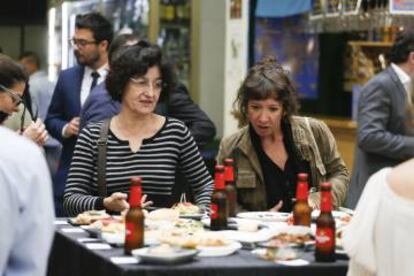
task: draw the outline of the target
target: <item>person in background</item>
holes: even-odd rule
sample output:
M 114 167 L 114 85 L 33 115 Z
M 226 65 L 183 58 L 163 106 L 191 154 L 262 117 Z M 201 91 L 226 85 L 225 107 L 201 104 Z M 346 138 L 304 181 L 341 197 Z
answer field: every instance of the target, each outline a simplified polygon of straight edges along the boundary
M 125 210 L 128 206 L 126 201 L 132 175 L 142 177 L 143 193 L 158 207 L 171 207 L 171 200 L 172 190 L 175 183 L 175 170 L 180 167 L 194 193 L 195 203 L 206 211 L 209 207 L 212 190 L 212 181 L 191 133 L 184 123 L 176 119 L 159 115 L 154 113 L 157 103 L 160 98 L 168 97 L 169 93 L 174 86 L 174 77 L 172 69 L 163 60 L 160 48 L 141 40 L 136 45 L 125 48 L 115 60 L 111 61 L 110 70 L 105 82 L 112 99 L 121 102 L 121 111 L 110 120 L 106 154 L 106 183 L 109 196 L 104 197 L 98 194 L 97 183 L 97 140 L 99 139 L 102 122 L 88 124 L 81 132 L 76 145 L 69 173 L 64 196 L 64 209 L 72 216 L 91 209 L 103 209 L 116 212 Z
M 54 218 L 52 194 L 52 184 L 45 160 L 40 149 L 34 143 L 1 125 L 12 110 L 16 109 L 16 103 L 24 91 L 26 76 L 19 66 L 12 59 L 0 54 L 0 83 L 8 90 L 0 89 L 0 213 L 0 223 L 2 227 L 0 239 L 0 275 L 26 275 L 41 276 L 46 275 L 48 257 L 54 234 Z
M 0 72 L 0 91 L 11 95 L 14 100 L 12 105 L 5 107 L 2 111 L 2 118 L 3 116 L 2 125 L 17 132 L 41 146 L 43 146 L 48 138 L 48 134 L 42 121 L 39 119 L 33 122 L 25 107 L 26 103 L 24 94 L 28 91 L 26 90 L 27 77 L 25 73 L 18 64 L 5 55 L 0 54 L 0 60 L 5 68 L 11 67 L 13 68 L 18 67 L 21 71 L 16 71 L 13 69 L 13 75 L 9 75 L 6 69 L 4 73 Z
M 414 31 L 404 31 L 398 35 L 390 51 L 390 57 L 391 65 L 368 82 L 361 91 L 358 105 L 357 126 L 357 144 L 355 149 L 354 166 L 346 204 L 350 208 L 355 208 L 360 196 L 369 177 L 377 171 L 385 167 L 392 167 L 414 156 L 414 112 L 412 95 L 413 85 L 411 80 L 414 76 Z
M 216 131 L 214 124 L 209 118 L 190 97 L 186 88 L 183 84 L 179 83 L 172 88 L 167 101 L 158 101 L 155 113 L 162 115 L 169 116 L 183 121 L 189 129 L 200 149 L 214 138 Z M 113 116 L 119 113 L 121 106 L 119 102 L 112 100 L 103 82 L 91 92 L 82 108 L 80 118 L 80 129 L 84 128 L 89 122 L 97 122 Z M 140 39 L 139 34 L 122 34 L 115 37 L 110 47 L 108 55 L 109 59 L 109 63 L 116 57 L 119 49 L 136 44 Z
M 53 94 L 54 84 L 50 82 L 45 71 L 41 70 L 41 62 L 39 57 L 35 52 L 27 51 L 20 55 L 19 62 L 22 65 L 29 76 L 29 87 L 32 104 L 32 112 L 43 121 L 45 120 L 48 108 Z M 61 152 L 61 143 L 51 137 L 46 142 L 44 146 L 46 157 L 52 176 L 55 174 L 60 156 Z
M 333 184 L 333 203 L 335 207 L 341 206 L 344 201 L 349 181 L 348 171 L 338 151 L 334 137 L 327 126 L 321 121 L 311 118 L 295 116 L 298 108 L 296 93 L 287 74 L 274 57 L 268 57 L 263 59 L 250 69 L 239 90 L 235 103 L 237 111 L 245 126 L 235 133 L 222 139 L 216 161 L 220 163 L 226 158 L 234 158 L 237 175 L 236 184 L 240 208 L 248 211 L 279 210 L 290 212 L 293 206 L 292 201 L 295 197 L 297 177 L 297 173 L 305 173 L 309 175 L 311 191 L 309 197 L 309 203 L 312 208 L 319 208 L 320 200 L 319 188 L 321 183 L 327 181 Z
M 66 180 L 72 157 L 74 148 L 79 131 L 79 116 L 81 108 L 86 99 L 93 88 L 104 80 L 108 70 L 107 59 L 107 52 L 113 36 L 113 29 L 109 21 L 101 15 L 97 13 L 88 13 L 90 14 L 79 15 L 76 17 L 74 37 L 71 39 L 74 49 L 74 53 L 78 64 L 61 72 L 54 91 L 45 122 L 48 130 L 53 137 L 62 143 L 62 153 L 60 159 L 59 166 L 54 181 L 55 210 L 57 216 L 65 216 L 62 205 L 63 201 L 63 196 Z
M 342 245 L 350 258 L 348 276 L 386 276 L 390 275 L 409 276 L 414 275 L 414 264 L 412 260 L 412 253 L 414 249 L 414 239 L 411 238 L 414 227 L 414 158 L 394 168 L 384 168 L 372 175 L 365 186 L 355 210 L 355 214 L 349 224 L 344 229 L 342 235 Z

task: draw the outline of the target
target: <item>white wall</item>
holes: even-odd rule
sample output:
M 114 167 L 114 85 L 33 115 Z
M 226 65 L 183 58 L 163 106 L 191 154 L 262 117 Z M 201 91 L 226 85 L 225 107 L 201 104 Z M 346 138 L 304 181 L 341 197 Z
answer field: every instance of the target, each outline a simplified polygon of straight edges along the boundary
M 237 128 L 237 122 L 230 113 L 232 110 L 232 105 L 241 82 L 245 75 L 247 69 L 248 39 L 248 0 L 243 0 L 243 17 L 240 19 L 230 19 L 230 0 L 215 0 L 203 1 L 200 1 L 200 58 L 199 62 L 200 70 L 199 93 L 199 103 L 201 108 L 208 114 L 215 124 L 217 129 L 217 137 L 222 137 L 233 133 Z

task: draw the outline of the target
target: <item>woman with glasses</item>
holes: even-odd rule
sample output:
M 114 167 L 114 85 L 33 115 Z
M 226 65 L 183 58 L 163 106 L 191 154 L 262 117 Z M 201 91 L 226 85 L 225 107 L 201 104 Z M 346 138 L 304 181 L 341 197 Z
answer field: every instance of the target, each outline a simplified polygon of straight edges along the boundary
M 30 120 L 28 124 L 24 124 L 27 120 L 24 116 L 29 112 L 25 113 L 25 102 L 23 99 L 24 92 L 26 87 L 27 77 L 22 68 L 15 62 L 7 56 L 0 54 L 0 99 L 1 103 L 0 110 L 0 120 L 3 124 L 7 118 L 12 115 L 21 112 L 23 116 L 17 118 L 19 127 L 13 128 L 13 129 L 18 131 L 24 136 L 30 139 L 39 145 L 44 145 L 48 137 L 48 134 L 43 123 L 38 118 L 36 121 Z
M 156 207 L 170 207 L 173 203 L 171 199 L 175 181 L 175 172 L 178 166 L 186 177 L 194 193 L 195 203 L 204 209 L 209 208 L 212 186 L 212 180 L 202 159 L 194 140 L 187 127 L 179 120 L 155 114 L 154 110 L 158 101 L 161 97 L 166 97 L 173 86 L 173 74 L 170 67 L 163 61 L 160 48 L 142 41 L 137 44 L 122 50 L 112 64 L 106 80 L 106 87 L 113 100 L 119 101 L 121 105 L 121 112 L 113 117 L 110 121 L 106 147 L 106 182 L 107 196 L 99 195 L 97 182 L 98 174 L 97 165 L 98 147 L 97 142 L 100 137 L 102 122 L 88 124 L 81 132 L 78 138 L 69 172 L 64 195 L 64 207 L 67 213 L 72 216 L 87 210 L 96 209 L 105 209 L 109 211 L 122 211 L 128 208 L 127 195 L 130 185 L 130 177 L 135 176 L 142 177 L 143 192 Z
M 333 186 L 333 202 L 336 207 L 340 206 L 344 201 L 349 181 L 349 175 L 344 163 L 336 147 L 336 142 L 328 127 L 322 122 L 312 118 L 295 116 L 298 106 L 295 90 L 286 72 L 274 57 L 266 57 L 250 69 L 239 90 L 235 104 L 242 123 L 246 125 L 234 134 L 224 138 L 221 142 L 217 159 L 218 163 L 229 157 L 234 158 L 235 166 L 238 170 L 236 183 L 239 203 L 241 208 L 248 211 L 281 210 L 287 212 L 291 212 L 296 192 L 297 173 L 305 173 L 309 174 L 309 183 L 312 188 L 308 201 L 312 208 L 318 208 L 320 203 L 319 187 L 322 182 L 327 181 L 331 182 Z

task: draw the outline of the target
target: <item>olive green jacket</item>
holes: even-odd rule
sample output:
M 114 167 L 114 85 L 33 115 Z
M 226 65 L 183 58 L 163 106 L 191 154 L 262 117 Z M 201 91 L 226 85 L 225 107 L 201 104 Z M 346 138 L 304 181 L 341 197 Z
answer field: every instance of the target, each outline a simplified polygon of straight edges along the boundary
M 312 178 L 312 182 L 315 183 L 316 189 L 310 192 L 309 199 L 310 204 L 319 208 L 320 202 L 320 194 L 319 192 L 320 184 L 327 181 L 332 183 L 333 191 L 333 203 L 335 207 L 341 206 L 345 199 L 349 183 L 349 173 L 337 149 L 335 138 L 325 123 L 312 118 L 293 116 L 290 120 L 292 131 L 293 140 L 299 153 L 303 159 L 309 162 Z M 266 199 L 266 190 L 264 182 L 263 174 L 259 160 L 250 138 L 247 125 L 237 132 L 229 136 L 222 139 L 217 157 L 217 162 L 220 163 L 226 158 L 233 158 L 237 172 L 237 179 L 236 183 L 238 195 L 238 201 L 241 208 L 245 210 L 254 211 L 266 210 L 267 206 Z

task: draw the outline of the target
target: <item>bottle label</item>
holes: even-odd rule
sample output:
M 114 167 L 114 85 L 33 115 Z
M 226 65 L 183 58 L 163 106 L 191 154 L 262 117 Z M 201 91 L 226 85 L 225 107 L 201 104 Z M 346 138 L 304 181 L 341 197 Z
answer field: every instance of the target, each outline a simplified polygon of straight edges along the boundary
M 322 228 L 317 228 L 316 233 L 316 247 L 325 251 L 335 247 L 335 241 L 334 230 L 331 228 L 324 227 Z
M 212 203 L 211 206 L 211 214 L 210 216 L 211 220 L 217 219 L 218 217 L 218 205 L 214 203 Z
M 130 222 L 126 222 L 125 225 L 126 229 L 125 230 L 125 238 L 128 242 L 129 241 L 133 239 L 133 235 L 135 227 L 134 223 Z

